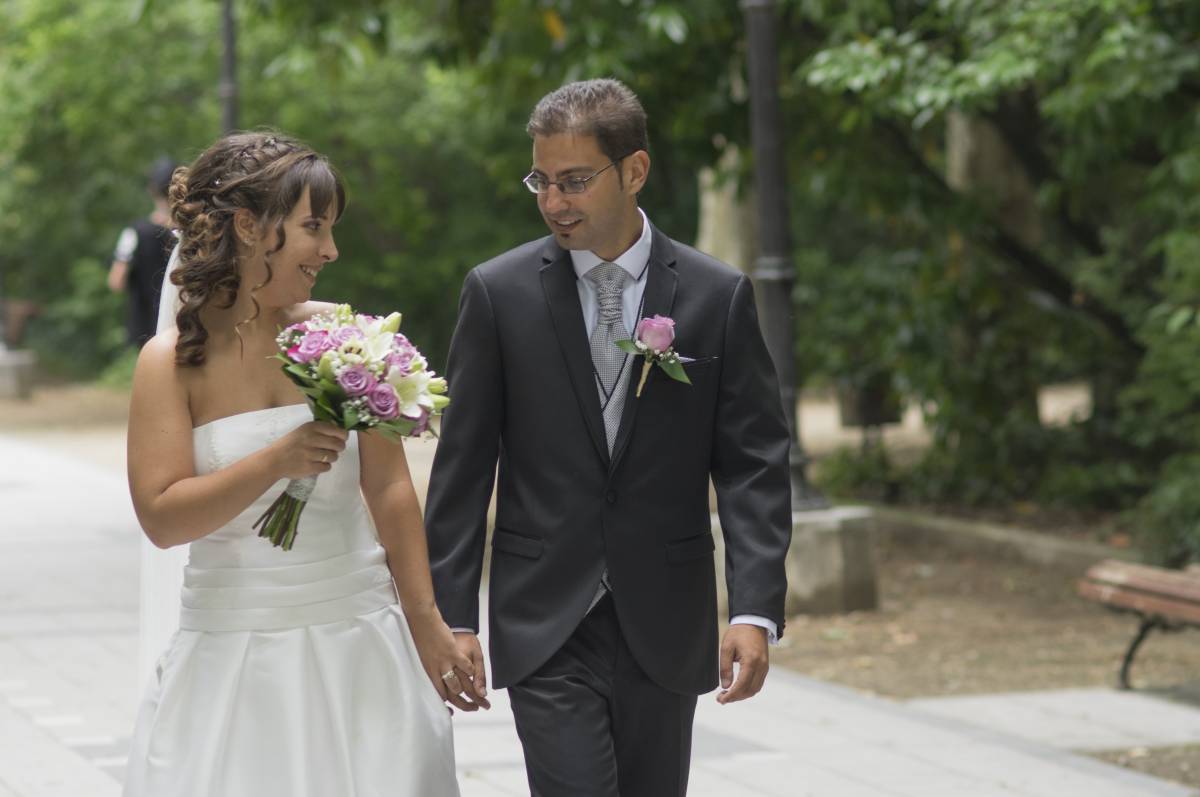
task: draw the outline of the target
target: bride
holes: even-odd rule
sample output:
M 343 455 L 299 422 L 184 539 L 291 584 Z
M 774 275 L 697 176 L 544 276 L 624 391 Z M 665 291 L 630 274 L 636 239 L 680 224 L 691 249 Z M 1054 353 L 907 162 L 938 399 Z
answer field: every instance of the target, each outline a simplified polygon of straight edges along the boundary
M 225 136 L 175 176 L 169 196 L 179 234 L 178 267 L 170 280 L 180 289 L 177 322 L 150 341 L 139 356 L 131 401 L 128 448 L 130 488 L 136 513 L 148 538 L 159 548 L 189 545 L 178 628 L 151 675 L 135 728 L 125 788 L 126 797 L 266 797 L 290 795 L 457 795 L 451 723 L 445 700 L 467 711 L 489 706 L 469 659 L 460 654 L 434 603 L 422 519 L 402 447 L 373 434 L 353 434 L 316 421 L 273 359 L 277 331 L 330 307 L 309 299 L 319 272 L 338 257 L 331 230 L 345 205 L 342 186 L 324 158 L 292 139 L 267 133 L 244 133 Z M 257 536 L 250 526 L 284 487 L 285 480 L 319 474 L 293 549 L 285 552 Z

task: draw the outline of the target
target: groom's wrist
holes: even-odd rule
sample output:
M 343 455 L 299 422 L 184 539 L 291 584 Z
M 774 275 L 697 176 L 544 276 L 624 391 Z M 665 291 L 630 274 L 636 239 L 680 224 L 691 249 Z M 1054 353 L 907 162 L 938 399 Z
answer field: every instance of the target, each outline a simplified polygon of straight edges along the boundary
M 768 643 L 772 645 L 778 644 L 778 629 L 775 622 L 762 616 L 746 614 L 740 614 L 730 618 L 729 625 L 752 625 L 762 628 L 766 631 Z

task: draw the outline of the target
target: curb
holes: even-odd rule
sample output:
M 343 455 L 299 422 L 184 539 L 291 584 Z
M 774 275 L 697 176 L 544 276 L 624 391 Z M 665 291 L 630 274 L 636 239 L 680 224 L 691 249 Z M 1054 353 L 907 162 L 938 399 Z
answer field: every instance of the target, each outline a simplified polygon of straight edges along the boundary
M 960 551 L 1012 559 L 1038 565 L 1056 567 L 1081 572 L 1103 559 L 1116 559 L 1133 562 L 1143 562 L 1143 555 L 1135 549 L 1120 549 L 1093 542 L 1065 539 L 1047 534 L 997 524 L 966 520 L 886 507 L 870 506 L 877 533 L 932 542 Z

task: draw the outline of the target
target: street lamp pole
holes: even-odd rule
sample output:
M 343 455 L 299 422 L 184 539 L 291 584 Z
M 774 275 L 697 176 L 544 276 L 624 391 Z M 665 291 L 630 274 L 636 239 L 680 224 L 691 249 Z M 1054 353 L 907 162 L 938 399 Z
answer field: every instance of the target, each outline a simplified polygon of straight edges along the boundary
M 220 82 L 218 92 L 221 103 L 223 132 L 227 133 L 238 129 L 238 86 L 236 70 L 236 22 L 234 14 L 234 0 L 222 0 L 222 43 L 223 47 Z
M 793 511 L 828 508 L 828 500 L 807 480 L 806 471 L 809 460 L 800 443 L 793 319 L 792 290 L 795 278 L 789 231 L 786 173 L 778 86 L 777 19 L 774 0 L 741 0 L 747 32 L 754 176 L 759 208 L 759 255 L 755 262 L 753 276 L 758 286 L 762 309 L 764 338 L 778 372 L 782 399 L 788 421 L 791 440 L 789 463 L 791 474 Z

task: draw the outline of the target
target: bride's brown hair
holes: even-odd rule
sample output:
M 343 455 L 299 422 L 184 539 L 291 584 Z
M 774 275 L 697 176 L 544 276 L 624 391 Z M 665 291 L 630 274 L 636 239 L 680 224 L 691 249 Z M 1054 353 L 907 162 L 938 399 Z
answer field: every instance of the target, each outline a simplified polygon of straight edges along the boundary
M 209 334 L 200 319 L 200 312 L 211 303 L 227 309 L 236 301 L 241 285 L 238 263 L 238 240 L 234 225 L 235 212 L 242 209 L 249 211 L 260 224 L 275 224 L 278 243 L 266 256 L 267 280 L 249 290 L 256 314 L 238 325 L 258 317 L 259 305 L 252 295 L 272 280 L 271 256 L 285 245 L 284 221 L 308 188 L 313 215 L 323 216 L 331 202 L 336 202 L 335 217 L 340 217 L 346 202 L 341 180 L 325 158 L 297 140 L 272 132 L 231 133 L 217 141 L 190 165 L 176 170 L 168 194 L 173 223 L 179 230 L 179 267 L 171 274 L 171 282 L 179 287 L 181 307 L 176 318 L 179 333 L 175 357 L 178 365 L 199 366 L 205 362 L 205 347 Z

